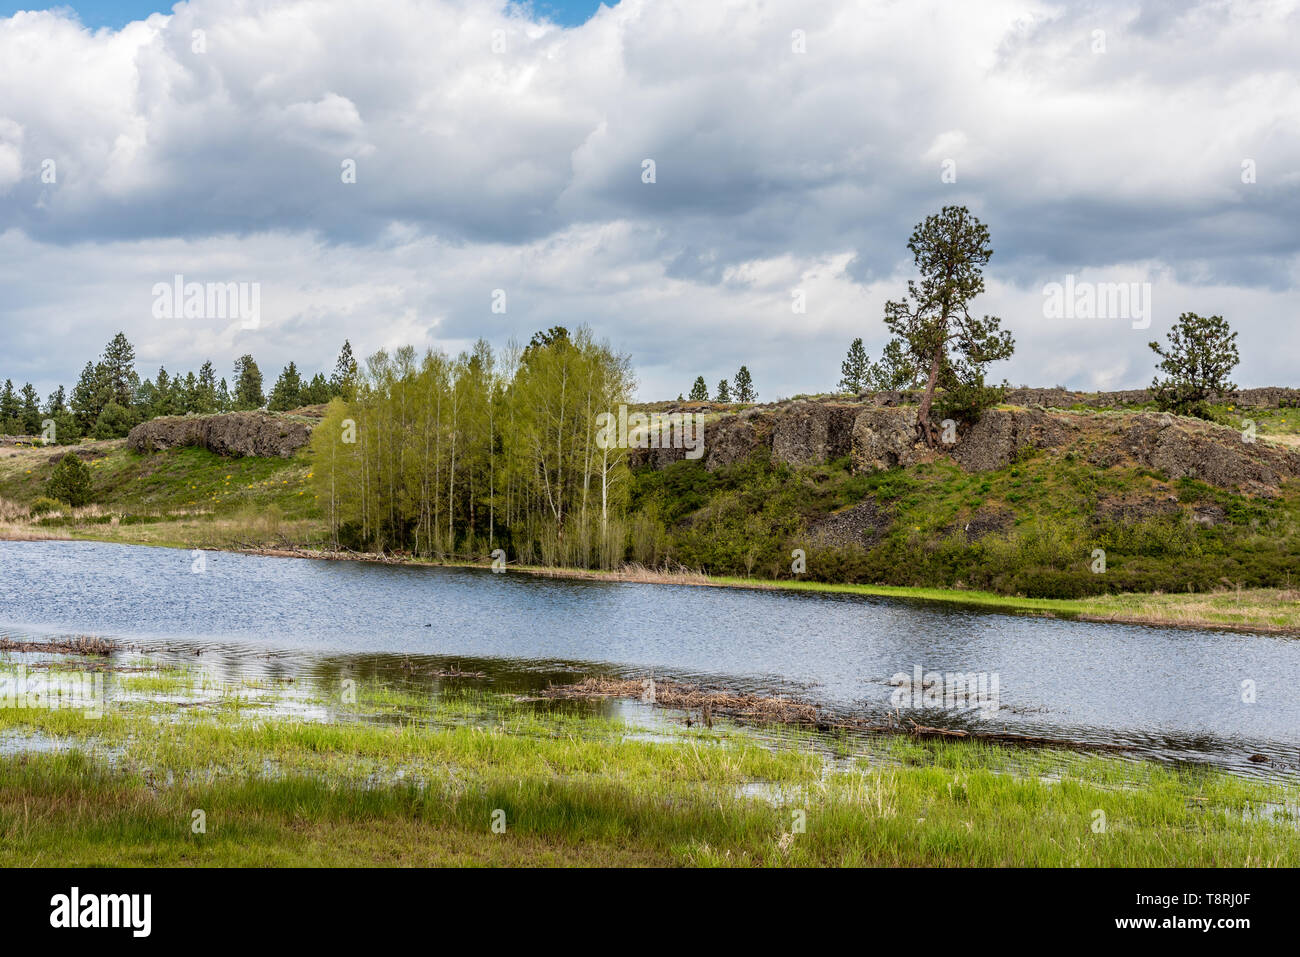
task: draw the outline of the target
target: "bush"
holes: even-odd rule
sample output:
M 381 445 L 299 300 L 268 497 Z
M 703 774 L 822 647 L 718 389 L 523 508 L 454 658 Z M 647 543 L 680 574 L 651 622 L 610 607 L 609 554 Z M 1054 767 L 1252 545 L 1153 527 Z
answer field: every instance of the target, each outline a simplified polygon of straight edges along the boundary
M 60 461 L 46 484 L 46 491 L 49 496 L 74 507 L 78 507 L 90 503 L 92 494 L 92 482 L 90 470 L 78 456 L 69 451 Z
M 29 508 L 29 512 L 32 517 L 43 515 L 53 511 L 61 510 L 66 507 L 63 503 L 54 498 L 46 496 L 41 496 L 34 501 Z

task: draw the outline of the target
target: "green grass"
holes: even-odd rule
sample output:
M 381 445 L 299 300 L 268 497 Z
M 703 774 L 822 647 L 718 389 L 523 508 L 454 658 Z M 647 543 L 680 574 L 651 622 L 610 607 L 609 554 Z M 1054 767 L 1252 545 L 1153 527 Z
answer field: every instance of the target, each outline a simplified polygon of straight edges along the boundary
M 1233 492 L 1188 479 L 1173 481 L 1153 470 L 1120 463 L 1102 470 L 1088 460 L 1088 435 L 1068 452 L 1027 454 L 1003 469 L 969 474 L 948 459 L 871 474 L 853 474 L 847 460 L 793 469 L 762 458 L 709 473 L 700 463 L 678 462 L 661 471 L 642 470 L 636 474 L 632 503 L 654 526 L 632 534 L 634 558 L 645 565 L 676 565 L 707 570 L 712 576 L 791 580 L 792 550 L 803 549 L 807 561 L 803 579 L 824 583 L 962 590 L 1025 598 L 1079 599 L 1128 593 L 1207 593 L 1240 588 L 1290 590 L 1300 565 L 1300 482 L 1288 480 L 1273 497 Z M 813 531 L 831 515 L 869 500 L 877 507 L 880 529 L 869 545 L 824 543 Z M 1092 570 L 1097 548 L 1106 554 L 1105 572 Z
M 1300 837 L 1293 816 L 1261 812 L 1297 803 L 1295 782 L 1249 780 L 1214 771 L 1175 770 L 1140 762 L 965 743 L 876 738 L 857 744 L 855 758 L 827 763 L 824 737 L 801 731 L 784 737 L 793 746 L 771 749 L 746 729 L 724 726 L 706 733 L 668 728 L 666 741 L 642 741 L 619 721 L 567 712 L 540 712 L 481 690 L 430 698 L 409 688 L 362 683 L 356 704 L 344 704 L 331 686 L 317 687 L 316 697 L 331 704 L 331 722 L 308 721 L 271 710 L 231 711 L 122 703 L 97 720 L 69 711 L 0 710 L 0 732 L 38 733 L 60 742 L 61 752 L 0 757 L 0 865 L 403 865 L 416 864 L 1100 866 L 1295 866 L 1300 863 Z M 195 810 L 204 812 L 205 833 L 194 833 Z M 492 829 L 503 812 L 504 834 Z
M 251 457 L 231 459 L 192 446 L 150 454 L 135 453 L 119 441 L 97 444 L 108 454 L 88 462 L 93 480 L 92 506 L 59 512 L 32 519 L 0 523 L 0 530 L 11 537 L 55 536 L 183 547 L 215 547 L 236 543 L 272 543 L 283 540 L 313 542 L 322 536 L 319 510 L 309 483 L 310 465 L 306 451 L 291 459 Z M 48 448 L 14 451 L 0 457 L 0 499 L 24 508 L 43 494 L 53 467 Z

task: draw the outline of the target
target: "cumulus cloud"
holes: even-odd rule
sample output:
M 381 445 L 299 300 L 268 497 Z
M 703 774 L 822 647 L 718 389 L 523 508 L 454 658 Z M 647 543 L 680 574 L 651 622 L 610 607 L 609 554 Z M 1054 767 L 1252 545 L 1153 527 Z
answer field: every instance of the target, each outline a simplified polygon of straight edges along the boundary
M 49 337 L 65 335 L 85 351 L 124 327 L 146 362 L 186 368 L 251 350 L 272 373 L 285 361 L 325 368 L 345 336 L 363 352 L 408 341 L 456 349 L 482 335 L 499 344 L 547 325 L 586 323 L 634 356 L 647 398 L 683 392 L 698 373 L 713 382 L 747 362 L 764 398 L 830 388 L 850 337 L 882 345 L 881 304 L 903 290 L 910 228 L 945 203 L 966 203 L 991 226 L 995 254 L 981 311 L 1002 315 L 1021 347 L 999 374 L 1019 382 L 1115 387 L 1145 385 L 1152 365 L 1145 344 L 1186 309 L 1222 312 L 1242 329 L 1243 382 L 1287 381 L 1300 262 L 1300 87 L 1294 66 L 1300 23 L 1296 2 L 943 2 L 626 0 L 567 30 L 499 0 L 376 0 L 365 7 L 329 0 L 195 0 L 120 30 L 86 30 L 68 13 L 21 13 L 0 21 L 0 244 L 5 251 L 4 374 L 31 378 L 46 389 L 77 374 Z M 179 272 L 199 280 L 261 282 L 263 327 L 165 325 L 149 314 L 148 290 Z M 1096 282 L 1151 281 L 1154 325 L 1143 332 L 1121 321 L 1046 320 L 1041 287 L 1069 275 Z M 495 288 L 509 294 L 504 317 L 488 309 Z M 807 312 L 791 311 L 793 290 L 804 290 Z M 654 160 L 655 182 L 643 182 L 644 161 Z

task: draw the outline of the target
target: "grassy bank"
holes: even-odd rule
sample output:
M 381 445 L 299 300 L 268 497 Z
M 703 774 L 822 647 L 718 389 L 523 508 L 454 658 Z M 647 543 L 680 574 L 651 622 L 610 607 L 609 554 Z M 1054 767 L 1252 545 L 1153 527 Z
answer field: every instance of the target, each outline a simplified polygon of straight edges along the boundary
M 790 865 L 1295 866 L 1300 862 L 1293 781 L 1245 780 L 1215 771 L 1167 769 L 1148 763 L 965 743 L 876 738 L 851 752 L 814 734 L 773 750 L 746 728 L 687 729 L 675 720 L 654 728 L 653 738 L 619 720 L 565 710 L 537 710 L 532 704 L 469 688 L 432 696 L 399 683 L 362 682 L 349 703 L 335 681 L 304 687 L 302 679 L 221 679 L 187 668 L 161 665 L 121 678 L 113 706 L 98 720 L 73 710 L 0 709 L 0 741 L 39 740 L 55 751 L 0 756 L 0 864 L 280 865 L 541 864 L 784 866 Z
M 52 448 L 0 448 L 0 536 L 11 539 L 74 538 L 139 544 L 216 548 L 286 541 L 310 543 L 321 538 L 320 513 L 309 487 L 310 467 L 305 452 L 294 458 L 225 458 L 200 448 L 182 448 L 148 456 L 129 451 L 121 439 L 84 445 L 95 457 L 86 462 L 92 474 L 93 504 L 78 509 L 62 508 L 41 516 L 29 516 L 26 508 L 40 496 L 55 465 L 49 459 L 63 450 Z

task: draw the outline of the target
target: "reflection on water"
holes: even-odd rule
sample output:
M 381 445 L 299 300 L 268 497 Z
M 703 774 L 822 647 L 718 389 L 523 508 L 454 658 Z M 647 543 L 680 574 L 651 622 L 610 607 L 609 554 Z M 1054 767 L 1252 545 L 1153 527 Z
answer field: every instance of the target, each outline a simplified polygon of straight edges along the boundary
M 338 682 L 349 676 L 419 684 L 431 693 L 469 683 L 523 696 L 591 674 L 671 678 L 737 691 L 792 694 L 817 701 L 834 713 L 880 720 L 891 710 L 891 675 L 927 671 L 998 675 L 998 708 L 990 719 L 939 708 L 905 713 L 919 723 L 1133 746 L 1137 754 L 1169 760 L 1213 763 L 1252 773 L 1298 768 L 1300 747 L 1300 642 L 1288 637 L 1036 619 L 885 599 L 550 579 L 475 570 L 296 560 L 208 552 L 205 573 L 193 574 L 189 552 L 97 543 L 0 543 L 0 634 L 25 637 L 82 634 L 106 636 L 165 658 L 202 664 L 227 679 Z M 640 703 L 570 703 L 566 706 L 651 711 Z M 1243 703 L 1242 682 L 1254 682 L 1255 703 Z M 1256 752 L 1273 759 L 1267 766 L 1246 760 Z

